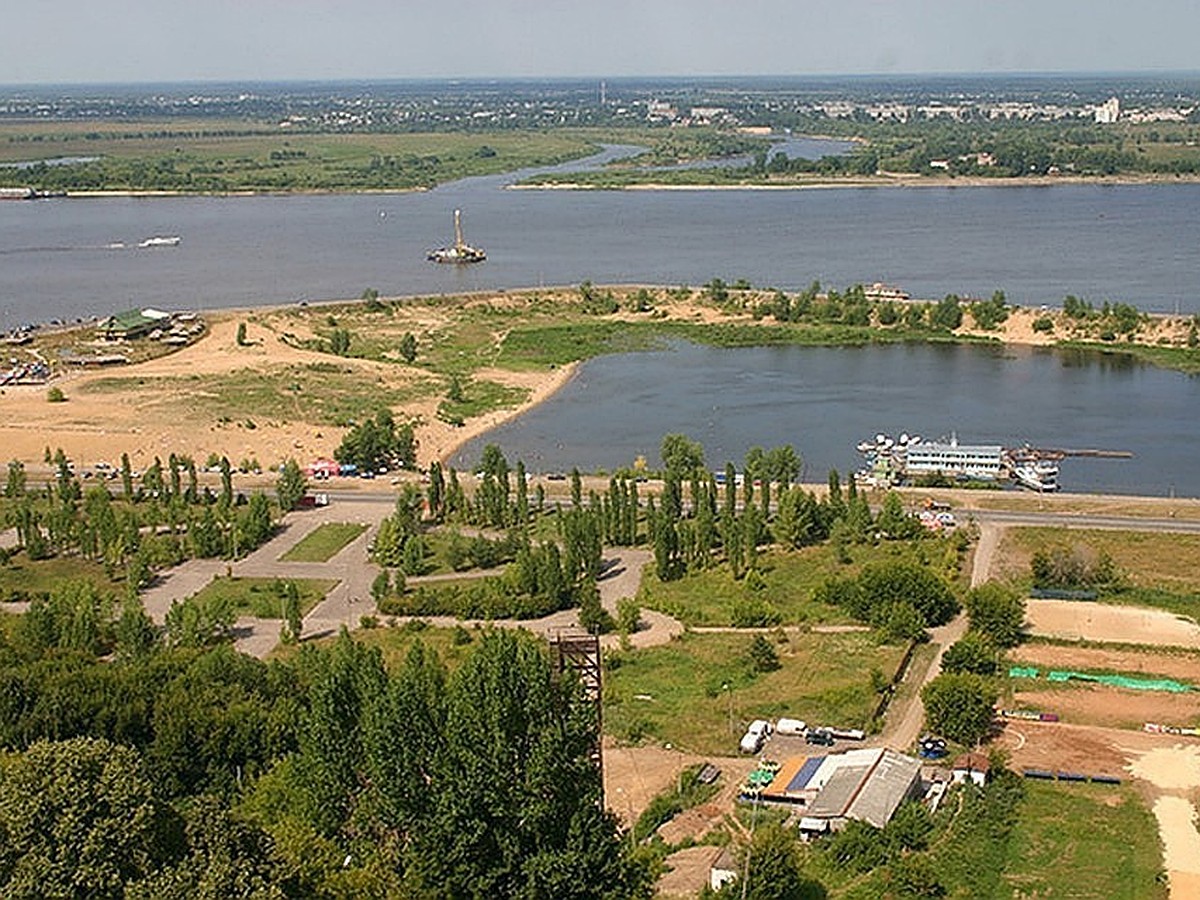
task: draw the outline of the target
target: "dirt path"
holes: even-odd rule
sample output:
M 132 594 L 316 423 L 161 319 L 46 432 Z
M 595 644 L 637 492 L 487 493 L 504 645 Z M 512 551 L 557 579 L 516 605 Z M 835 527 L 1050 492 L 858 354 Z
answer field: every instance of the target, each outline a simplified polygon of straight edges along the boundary
M 921 689 L 941 673 L 941 662 L 946 650 L 966 633 L 969 624 L 965 613 L 960 613 L 955 619 L 943 626 L 930 630 L 930 641 L 938 649 L 924 672 L 910 670 L 905 679 L 921 679 L 903 711 L 894 705 L 889 711 L 884 729 L 878 740 L 887 746 L 902 750 L 912 747 L 921 735 L 926 716 L 920 694 Z M 988 523 L 980 524 L 980 536 L 973 555 L 971 585 L 975 587 L 987 581 L 993 559 L 1002 537 L 1003 527 Z
M 979 523 L 979 537 L 973 557 L 971 580 L 971 587 L 979 586 L 988 580 L 995 555 L 1000 545 L 1004 531 L 1003 526 L 988 522 Z

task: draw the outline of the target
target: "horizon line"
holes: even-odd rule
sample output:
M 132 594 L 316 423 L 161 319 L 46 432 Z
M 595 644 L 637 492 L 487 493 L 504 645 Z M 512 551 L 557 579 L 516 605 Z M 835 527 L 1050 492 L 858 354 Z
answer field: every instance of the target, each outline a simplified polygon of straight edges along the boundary
M 121 80 L 0 82 L 0 89 L 128 87 L 255 84 L 272 85 L 439 83 L 507 83 L 540 82 L 555 83 L 609 81 L 615 83 L 634 81 L 676 82 L 710 80 L 869 80 L 922 78 L 929 79 L 976 78 L 980 79 L 1058 77 L 1113 78 L 1200 77 L 1200 69 L 1147 68 L 1143 69 L 1080 69 L 941 71 L 806 73 L 612 74 L 550 75 L 517 75 L 340 76 L 323 78 L 281 77 L 174 78 L 165 80 Z

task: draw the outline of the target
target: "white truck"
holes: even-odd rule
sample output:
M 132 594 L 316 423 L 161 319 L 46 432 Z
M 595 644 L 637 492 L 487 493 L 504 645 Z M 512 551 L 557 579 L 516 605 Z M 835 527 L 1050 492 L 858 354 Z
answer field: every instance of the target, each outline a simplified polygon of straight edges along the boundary
M 748 728 L 740 743 L 740 752 L 751 754 L 759 751 L 771 733 L 772 727 L 768 720 L 754 720 Z
M 775 725 L 775 732 L 781 735 L 796 736 L 803 736 L 807 730 L 806 723 L 802 720 L 790 718 L 779 718 Z

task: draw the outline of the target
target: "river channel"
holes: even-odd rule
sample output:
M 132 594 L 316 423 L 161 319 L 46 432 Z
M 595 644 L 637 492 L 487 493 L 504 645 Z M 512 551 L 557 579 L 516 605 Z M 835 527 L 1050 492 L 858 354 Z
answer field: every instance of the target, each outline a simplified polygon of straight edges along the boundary
M 508 189 L 524 172 L 462 180 L 430 191 L 398 194 L 300 195 L 69 199 L 0 203 L 0 330 L 28 322 L 106 315 L 136 306 L 199 310 L 355 297 L 370 286 L 387 295 L 436 294 L 554 284 L 633 282 L 698 285 L 714 277 L 786 288 L 803 288 L 815 279 L 837 287 L 880 280 L 897 283 L 917 296 L 984 295 L 1003 288 L 1014 303 L 1058 305 L 1065 294 L 1129 302 L 1149 310 L 1199 312 L 1200 184 L 955 188 L 949 187 L 780 190 L 573 191 Z M 439 266 L 425 261 L 426 250 L 451 240 L 453 209 L 461 207 L 468 240 L 488 250 L 487 262 L 469 267 Z M 137 248 L 149 236 L 181 236 L 176 247 Z M 629 151 L 615 147 L 600 159 Z

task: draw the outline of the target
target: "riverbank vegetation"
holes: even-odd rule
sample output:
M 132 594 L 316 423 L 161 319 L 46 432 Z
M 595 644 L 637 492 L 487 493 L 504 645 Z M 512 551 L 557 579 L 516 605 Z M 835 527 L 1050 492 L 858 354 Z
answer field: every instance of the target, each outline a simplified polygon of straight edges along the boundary
M 1193 562 L 1200 553 L 1200 537 L 1194 535 L 1145 532 L 1073 529 L 1068 533 L 1049 528 L 1007 528 L 995 563 L 998 574 L 1024 589 L 1036 588 L 1054 591 L 1085 591 L 1101 602 L 1164 609 L 1200 622 L 1200 581 Z
M 0 167 L 0 186 L 32 187 L 44 191 L 162 191 L 188 193 L 405 190 L 424 189 L 467 176 L 496 174 L 536 166 L 552 165 L 589 155 L 597 149 L 595 137 L 576 132 L 378 134 L 281 132 L 277 126 L 207 120 L 110 124 L 81 128 L 72 123 L 0 123 L 0 161 L 18 160 L 35 164 L 22 168 Z M 37 164 L 38 159 L 77 158 L 82 162 Z

